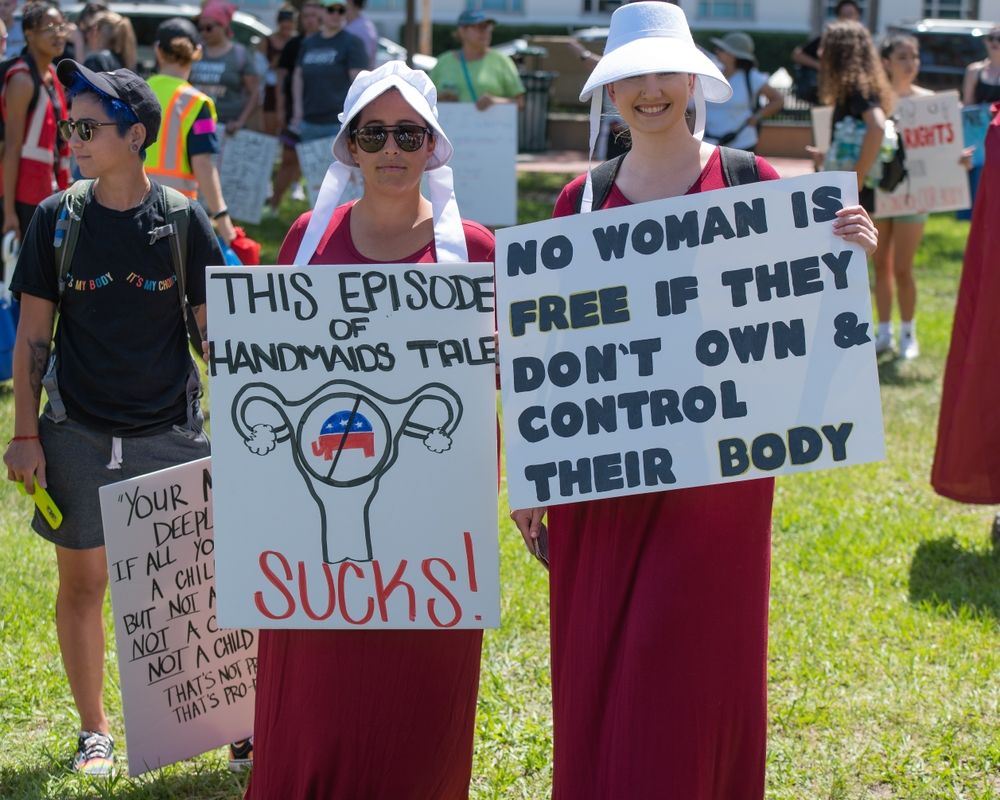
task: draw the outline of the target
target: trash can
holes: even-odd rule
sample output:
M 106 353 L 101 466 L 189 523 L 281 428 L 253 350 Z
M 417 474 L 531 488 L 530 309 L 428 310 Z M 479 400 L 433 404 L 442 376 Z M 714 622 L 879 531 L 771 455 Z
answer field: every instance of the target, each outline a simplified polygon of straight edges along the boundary
M 524 106 L 519 115 L 519 152 L 539 152 L 547 149 L 547 119 L 550 88 L 553 80 L 558 73 L 546 71 L 521 72 L 521 79 L 525 87 Z

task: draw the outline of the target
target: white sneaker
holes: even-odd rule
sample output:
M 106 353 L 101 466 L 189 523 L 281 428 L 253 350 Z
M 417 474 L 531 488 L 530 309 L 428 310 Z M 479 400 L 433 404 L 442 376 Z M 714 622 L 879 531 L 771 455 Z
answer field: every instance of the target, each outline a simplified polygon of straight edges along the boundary
M 899 354 L 902 359 L 907 360 L 911 360 L 917 358 L 920 354 L 918 342 L 914 334 L 900 334 L 900 347 Z
M 875 349 L 876 355 L 877 355 L 894 350 L 894 338 L 892 332 L 881 332 L 877 334 L 875 342 Z

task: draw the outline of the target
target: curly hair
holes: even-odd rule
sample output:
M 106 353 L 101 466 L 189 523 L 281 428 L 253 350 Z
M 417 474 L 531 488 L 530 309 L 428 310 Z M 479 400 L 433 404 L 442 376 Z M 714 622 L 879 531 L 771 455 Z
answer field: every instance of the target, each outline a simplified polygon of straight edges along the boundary
M 893 96 L 890 84 L 870 34 L 864 26 L 854 21 L 835 21 L 830 24 L 823 34 L 820 46 L 819 97 L 823 103 L 834 105 L 844 103 L 855 92 L 875 101 L 887 114 L 891 112 L 893 104 Z

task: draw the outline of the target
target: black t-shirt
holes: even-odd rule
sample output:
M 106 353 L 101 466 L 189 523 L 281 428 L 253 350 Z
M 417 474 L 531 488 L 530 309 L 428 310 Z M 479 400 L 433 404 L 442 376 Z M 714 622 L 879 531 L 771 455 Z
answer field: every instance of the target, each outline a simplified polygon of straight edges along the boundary
M 286 99 L 286 122 L 291 120 L 293 112 L 292 89 L 292 74 L 297 63 L 301 45 L 305 37 L 301 35 L 296 35 L 290 39 L 282 50 L 277 63 L 278 68 L 286 70 L 282 90 Z
M 60 316 L 54 339 L 59 391 L 71 419 L 113 435 L 126 437 L 152 434 L 186 421 L 185 387 L 191 363 L 168 237 L 150 245 L 150 231 L 166 223 L 157 184 L 139 207 L 123 212 L 104 208 L 93 198 L 86 208 L 61 304 L 53 241 L 62 192 L 45 199 L 38 207 L 25 235 L 10 289 L 17 294 L 27 294 L 58 303 Z M 198 204 L 192 204 L 186 267 L 186 294 L 193 307 L 205 303 L 205 266 L 225 263 L 219 245 L 205 212 Z
M 366 69 L 368 65 L 367 52 L 361 39 L 343 30 L 330 38 L 317 33 L 306 38 L 300 46 L 298 65 L 302 71 L 302 109 L 304 121 L 315 124 L 333 124 L 337 122 L 352 80 L 350 76 L 350 71 Z
M 862 95 L 859 91 L 854 91 L 843 102 L 839 102 L 834 106 L 832 122 L 835 126 L 837 122 L 846 117 L 853 117 L 859 120 L 863 120 L 864 113 L 873 108 L 878 107 L 878 99 Z

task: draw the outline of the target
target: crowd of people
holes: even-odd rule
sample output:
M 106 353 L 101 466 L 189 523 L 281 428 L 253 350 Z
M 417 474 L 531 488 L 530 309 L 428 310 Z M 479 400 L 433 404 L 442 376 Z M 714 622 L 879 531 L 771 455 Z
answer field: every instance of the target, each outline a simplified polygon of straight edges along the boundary
M 81 725 L 73 767 L 89 775 L 110 775 L 115 750 L 103 701 L 105 641 L 101 610 L 108 583 L 98 487 L 208 455 L 200 404 L 202 389 L 188 335 L 206 338 L 205 267 L 223 263 L 220 247 L 234 238 L 214 159 L 221 137 L 256 124 L 282 135 L 285 145 L 274 184 L 273 209 L 297 177 L 294 142 L 332 136 L 333 163 L 314 208 L 291 224 L 278 263 L 339 265 L 494 261 L 493 232 L 459 213 L 447 164 L 455 151 L 438 119 L 437 102 L 520 103 L 525 90 L 511 61 L 489 49 L 495 21 L 480 11 L 464 11 L 457 21 L 458 48 L 442 56 L 429 76 L 395 61 L 375 68 L 372 27 L 361 12 L 364 0 L 313 0 L 278 11 L 278 28 L 256 54 L 232 40 L 233 5 L 207 0 L 197 20 L 168 19 L 155 35 L 157 74 L 146 81 L 134 73 L 135 41 L 120 15 L 95 7 L 78 27 L 83 49 L 65 55 L 74 31 L 54 3 L 34 0 L 22 12 L 25 46 L 4 79 L 3 229 L 23 241 L 11 287 L 22 303 L 14 357 L 15 428 L 5 456 L 9 480 L 46 487 L 58 498 L 64 520 L 57 531 L 38 513 L 33 530 L 54 544 L 59 580 L 55 616 L 60 648 Z M 513 522 L 534 554 L 545 540 L 550 574 L 554 749 L 553 798 L 659 797 L 666 774 L 676 796 L 698 800 L 763 797 L 765 772 L 768 605 L 773 478 L 512 511 Z M 272 630 L 260 634 L 254 741 L 233 743 L 234 764 L 254 763 L 247 798 L 466 798 L 471 778 L 482 631 Z M 757 124 L 782 108 L 757 66 L 752 38 L 736 31 L 714 40 L 714 59 L 695 45 L 683 11 L 668 2 L 634 2 L 614 11 L 607 51 L 595 57 L 579 99 L 592 102 L 591 126 L 596 135 L 604 98 L 629 132 L 629 150 L 617 159 L 612 185 L 595 198 L 590 171 L 564 186 L 552 213 L 563 216 L 726 188 L 736 173 L 746 182 L 779 178 L 764 157 L 743 154 L 740 172 L 727 168 L 737 149 L 754 150 Z M 894 100 L 923 92 L 914 84 L 918 51 L 911 37 L 889 38 L 878 52 L 862 24 L 846 18 L 828 25 L 817 48 L 817 98 L 833 106 L 833 123 L 865 127 L 855 164 L 861 202 L 838 211 L 832 232 L 875 258 L 879 347 L 886 343 L 894 293 L 899 303 L 901 355 L 916 356 L 914 262 L 924 218 L 873 219 L 871 173 Z M 994 476 L 984 483 L 953 478 L 970 461 L 947 444 L 972 436 L 954 421 L 968 388 L 987 382 L 953 352 L 954 390 L 944 412 L 934 484 L 969 502 L 999 503 L 1000 465 L 986 447 L 974 467 Z M 993 187 L 977 213 L 976 265 L 984 264 L 995 201 Z M 339 203 L 353 169 L 365 178 L 360 200 Z M 969 309 L 988 270 L 963 279 L 963 308 Z M 1000 82 L 990 58 L 976 72 L 975 86 Z M 973 351 L 984 334 L 965 330 L 962 351 Z M 70 154 L 83 180 L 71 183 Z

